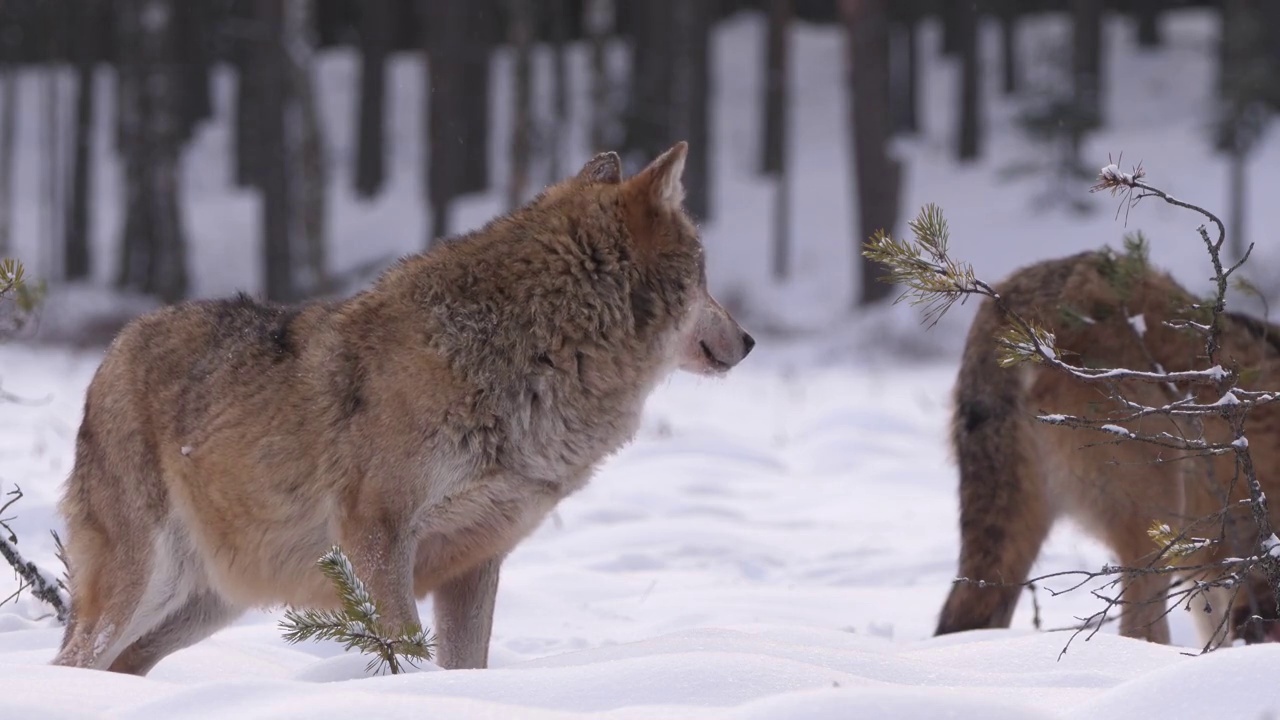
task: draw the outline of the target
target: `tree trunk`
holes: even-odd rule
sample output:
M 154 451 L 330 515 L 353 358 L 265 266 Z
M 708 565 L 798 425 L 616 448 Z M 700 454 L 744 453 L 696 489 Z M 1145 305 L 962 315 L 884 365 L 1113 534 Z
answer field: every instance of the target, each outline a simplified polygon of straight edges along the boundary
M 532 53 L 533 9 L 531 0 L 507 0 L 508 42 L 511 48 L 513 63 L 513 87 L 512 136 L 510 148 L 510 174 L 507 198 L 508 209 L 518 207 L 525 199 L 530 179 L 533 122 L 532 103 Z
M 300 220 L 304 228 L 301 256 L 294 264 L 303 275 L 300 285 L 306 298 L 324 290 L 328 284 L 327 259 L 327 220 L 328 160 L 321 128 L 320 113 L 313 75 L 316 42 L 315 23 L 315 0 L 289 0 L 285 38 L 287 43 L 290 75 L 290 97 L 297 98 L 297 109 L 290 122 L 299 124 L 299 145 L 290 147 L 297 151 L 291 156 L 290 171 L 296 179 L 301 197 Z
M 263 226 L 264 290 L 268 300 L 290 302 L 301 301 L 322 287 L 324 274 L 323 231 L 323 158 L 317 157 L 319 140 L 309 78 L 311 51 L 309 24 L 311 0 L 257 0 L 257 19 L 264 34 L 254 67 L 261 84 L 261 141 L 266 153 L 261 168 Z
M 210 6 L 210 0 L 184 0 L 175 5 L 176 17 L 176 31 L 179 35 L 178 52 L 178 61 L 181 67 L 182 79 L 180 86 L 182 127 L 181 140 L 184 144 L 192 138 L 200 123 L 213 116 L 213 104 L 211 74 L 213 49 L 209 40 L 211 25 L 215 21 Z
M 970 6 L 970 0 L 941 0 L 940 17 L 942 28 L 942 41 L 941 54 L 948 56 L 956 56 L 962 52 L 964 41 L 963 36 L 965 32 L 964 17 L 966 6 Z
M 616 119 L 611 103 L 610 93 L 612 85 L 607 62 L 607 43 L 614 28 L 614 0 L 584 0 L 584 27 L 590 42 L 590 107 L 589 134 L 590 152 L 595 153 L 614 148 L 617 141 Z
M 360 79 L 358 113 L 357 163 L 354 186 L 358 197 L 368 199 L 378 196 L 385 181 L 385 138 L 386 65 L 391 46 L 392 20 L 391 0 L 365 0 L 360 6 L 361 17 L 360 26 L 361 74 Z
M 680 0 L 651 0 L 630 6 L 631 63 L 630 72 L 630 89 L 625 121 L 625 153 L 622 159 L 637 169 L 670 147 L 671 84 L 673 56 L 673 30 L 670 26 L 672 19 L 667 11 L 669 5 Z
M 980 81 L 981 77 L 977 11 L 971 2 L 958 2 L 958 24 L 960 29 L 961 91 L 959 95 L 960 106 L 958 116 L 959 121 L 957 151 L 957 158 L 963 162 L 978 158 L 981 151 L 982 132 L 981 128 L 982 112 Z
M 0 256 L 5 256 L 12 251 L 13 201 L 13 181 L 15 166 L 15 147 L 17 120 L 18 84 L 18 73 L 15 66 L 7 61 L 0 69 L 0 101 L 3 105 L 0 109 Z
M 688 141 L 689 147 L 683 178 L 686 189 L 685 207 L 697 220 L 706 221 L 712 219 L 711 204 L 712 191 L 710 165 L 709 98 L 712 90 L 710 72 L 710 34 L 712 9 L 708 3 L 671 0 L 669 30 L 672 35 L 673 62 L 667 63 L 668 77 L 668 137 L 663 150 L 680 140 Z
M 788 43 L 791 9 L 791 0 L 768 0 L 769 17 L 766 34 L 765 73 L 761 152 L 761 174 L 776 175 L 780 173 L 784 162 L 786 113 L 787 109 Z
M 867 305 L 888 297 L 893 288 L 878 280 L 887 269 L 864 258 L 861 252 L 863 244 L 879 230 L 894 232 L 900 199 L 901 165 L 888 153 L 891 131 L 889 111 L 889 60 L 887 0 L 841 0 L 840 7 L 850 46 L 850 96 L 852 104 L 852 141 L 858 214 L 858 232 L 855 238 L 855 273 L 862 279 L 858 304 Z
M 181 112 L 180 76 L 175 23 L 176 0 L 117 0 L 116 12 L 120 69 L 119 84 L 120 138 L 125 159 L 126 204 L 122 244 L 124 255 L 118 284 L 126 288 L 159 296 L 170 303 L 185 297 L 187 287 L 186 246 L 180 202 Z
M 76 72 L 76 92 L 72 162 L 68 198 L 66 207 L 64 251 L 64 277 L 68 280 L 84 279 L 91 275 L 90 222 L 93 129 L 95 110 L 94 74 L 97 52 L 96 39 L 103 19 L 98 12 L 98 3 L 94 0 L 88 0 L 79 10 L 75 31 L 77 35 L 73 48 Z
M 489 18 L 491 9 L 486 0 L 420 0 L 421 16 L 426 26 L 422 35 L 427 47 L 428 65 L 426 103 L 427 167 L 424 172 L 427 199 L 432 215 L 432 228 L 426 243 L 428 247 L 445 238 L 450 230 L 450 204 L 459 195 L 486 189 L 488 174 L 488 52 L 491 44 L 483 21 Z
M 479 193 L 489 190 L 489 149 L 490 53 L 502 31 L 494 19 L 497 15 L 497 0 L 435 0 L 446 2 L 460 2 L 465 21 L 458 29 L 442 28 L 444 32 L 459 33 L 456 39 L 463 92 L 459 108 L 461 121 L 458 127 L 464 161 L 460 167 L 460 194 Z
M 263 172 L 262 161 L 265 151 L 261 136 L 263 119 L 261 81 L 254 66 L 254 58 L 258 56 L 260 46 L 265 42 L 265 30 L 256 22 L 252 13 L 244 22 L 246 29 L 243 37 L 238 38 L 234 44 L 233 59 L 237 79 L 234 116 L 235 127 L 234 152 L 235 165 L 234 178 L 236 186 L 243 188 L 260 186 Z
M 1017 34 L 1017 13 L 1012 9 L 1005 9 L 999 16 L 1000 25 L 1002 68 L 1002 89 L 1005 95 L 1015 94 L 1018 89 Z
M 919 131 L 918 110 L 918 82 L 919 64 L 917 34 L 919 24 L 912 18 L 907 18 L 891 24 L 891 97 L 894 131 L 902 133 L 915 133 Z
M 1160 26 L 1160 13 L 1163 0 L 1135 0 L 1137 28 L 1137 45 L 1142 48 L 1157 48 L 1163 44 Z
M 567 0 L 549 0 L 547 6 L 550 17 L 551 52 L 552 56 L 552 88 L 554 117 L 547 134 L 548 176 L 553 184 L 561 179 L 563 156 L 566 132 L 571 121 L 569 99 L 570 82 L 567 64 L 569 7 Z
M 1073 52 L 1072 56 L 1073 92 L 1078 111 L 1085 120 L 1085 127 L 1096 127 L 1101 125 L 1103 115 L 1101 74 L 1102 60 L 1102 22 L 1103 0 L 1072 0 L 1073 20 Z

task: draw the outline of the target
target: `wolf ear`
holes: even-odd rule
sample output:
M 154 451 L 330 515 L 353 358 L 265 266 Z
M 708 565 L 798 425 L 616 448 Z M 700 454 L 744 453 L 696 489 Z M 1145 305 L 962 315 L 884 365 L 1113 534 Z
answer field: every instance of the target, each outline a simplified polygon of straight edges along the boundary
M 620 183 L 622 179 L 622 170 L 620 158 L 616 152 L 610 151 L 600 153 L 591 158 L 582 168 L 577 175 L 578 179 L 587 181 L 614 184 Z
M 655 204 L 670 210 L 678 210 L 684 201 L 685 193 L 682 177 L 687 157 L 688 145 L 686 141 L 681 141 L 653 161 L 630 181 L 646 189 Z

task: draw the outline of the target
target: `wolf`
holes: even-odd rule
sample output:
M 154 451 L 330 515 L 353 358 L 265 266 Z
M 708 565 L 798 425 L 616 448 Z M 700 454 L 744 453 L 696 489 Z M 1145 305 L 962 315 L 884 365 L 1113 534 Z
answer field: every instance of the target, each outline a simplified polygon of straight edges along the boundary
M 1232 454 L 1175 461 L 1178 452 L 1136 441 L 1112 443 L 1092 431 L 1048 425 L 1035 416 L 1049 413 L 1096 417 L 1119 409 L 1104 390 L 1035 362 L 1001 367 L 997 337 L 1008 321 L 995 301 L 986 298 L 977 311 L 966 340 L 954 391 L 950 441 L 959 470 L 960 531 L 959 576 L 973 582 L 956 582 L 942 607 L 935 635 L 972 629 L 1008 627 L 1025 581 L 1047 535 L 1058 520 L 1067 517 L 1109 548 L 1121 567 L 1143 567 L 1156 560 L 1160 547 L 1147 532 L 1158 522 L 1174 532 L 1219 542 L 1175 561 L 1185 568 L 1255 553 L 1259 540 Z M 1052 332 L 1067 361 L 1078 366 L 1178 371 L 1207 368 L 1204 335 L 1165 324 L 1192 316 L 1197 299 L 1164 272 L 1151 267 L 1140 250 L 1120 254 L 1106 248 L 1044 261 L 1017 270 L 995 289 L 1008 309 Z M 1262 576 L 1244 578 L 1239 593 L 1219 588 L 1189 602 L 1204 642 L 1276 640 L 1276 606 Z M 1265 388 L 1280 385 L 1280 328 L 1244 313 L 1223 314 L 1220 364 L 1239 363 L 1242 388 Z M 1171 580 L 1166 574 L 1126 574 L 1121 581 L 1120 634 L 1164 644 L 1171 642 L 1167 616 Z M 1264 405 L 1250 414 L 1247 428 L 1252 458 L 1267 496 L 1280 498 L 1280 410 Z M 1163 432 L 1224 442 L 1232 438 L 1224 421 L 1213 417 L 1198 425 L 1190 420 L 1155 416 L 1125 426 L 1148 435 Z M 1126 397 L 1149 406 L 1161 406 L 1195 389 L 1201 401 L 1216 401 L 1213 389 L 1124 381 L 1116 386 Z M 1212 578 L 1188 569 L 1180 575 L 1183 583 Z M 1280 504 L 1271 505 L 1271 522 L 1280 522 Z
M 316 563 L 333 544 L 344 549 L 390 630 L 422 628 L 416 601 L 432 595 L 438 664 L 447 669 L 486 667 L 502 560 L 561 500 L 585 486 L 600 462 L 634 437 L 649 392 L 674 370 L 722 376 L 751 353 L 755 341 L 708 292 L 704 246 L 683 204 L 687 144 L 682 141 L 625 180 L 617 154 L 603 153 L 523 206 L 423 254 L 404 257 L 365 290 L 342 300 L 281 307 L 242 297 L 169 306 L 130 322 L 111 342 L 87 390 L 71 471 L 58 506 L 65 523 L 71 614 L 54 664 L 146 675 L 161 659 L 210 635 L 252 607 L 336 608 L 338 595 Z

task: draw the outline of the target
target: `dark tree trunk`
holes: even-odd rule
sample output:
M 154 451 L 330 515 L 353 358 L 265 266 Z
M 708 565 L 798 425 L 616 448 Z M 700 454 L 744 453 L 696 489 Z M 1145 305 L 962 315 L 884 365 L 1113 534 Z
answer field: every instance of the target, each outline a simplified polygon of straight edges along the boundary
M 669 145 L 684 139 L 690 144 L 684 174 L 687 210 L 697 219 L 708 222 L 712 217 L 712 181 L 710 169 L 711 135 L 709 128 L 709 100 L 712 91 L 710 67 L 710 33 L 712 21 L 712 9 L 708 3 L 675 1 L 672 16 L 671 30 L 676 36 L 674 40 L 675 62 L 668 67 L 674 71 L 670 84 L 671 94 L 670 110 L 672 114 Z
M 569 91 L 569 76 L 567 64 L 567 56 L 570 12 L 568 0 L 547 0 L 547 10 L 550 15 L 550 37 L 552 57 L 552 70 L 553 120 L 548 131 L 548 176 L 553 183 L 561 179 L 564 144 L 565 135 L 570 122 Z
M 421 16 L 425 26 L 422 36 L 427 46 L 427 143 L 426 194 L 432 217 L 432 228 L 427 243 L 429 247 L 449 235 L 450 205 L 459 195 L 485 190 L 488 184 L 488 106 L 490 29 L 483 23 L 492 22 L 493 14 L 489 0 L 420 0 Z
M 1086 128 L 1101 126 L 1103 116 L 1101 72 L 1102 64 L 1102 22 L 1103 0 L 1072 0 L 1073 22 L 1073 49 L 1072 58 L 1073 92 L 1078 111 Z
M 965 6 L 969 5 L 970 0 L 941 0 L 940 17 L 942 28 L 942 44 L 941 51 L 943 55 L 950 56 L 959 55 L 962 51 L 963 43 Z
M 670 19 L 667 9 L 670 4 L 680 0 L 651 0 L 630 6 L 631 57 L 630 86 L 625 122 L 625 153 L 623 159 L 634 168 L 640 167 L 670 146 L 669 118 L 671 111 L 670 82 L 673 58 L 673 31 L 669 26 Z
M 211 27 L 214 20 L 209 0 L 184 0 L 176 4 L 176 31 L 179 37 L 178 60 L 182 72 L 181 93 L 182 142 L 190 141 L 200 123 L 212 117 L 213 107 L 211 74 L 213 49 L 209 40 Z
M 708 99 L 711 89 L 709 54 L 711 7 L 706 3 L 677 0 L 655 0 L 633 8 L 632 89 L 627 120 L 626 157 L 633 166 L 640 166 L 682 139 L 690 145 L 684 173 L 687 209 L 702 221 L 710 218 Z
M 761 151 L 761 173 L 768 175 L 780 174 L 784 163 L 786 118 L 788 91 L 788 35 L 790 26 L 791 0 L 768 0 L 769 15 L 766 34 L 765 73 Z
M 361 62 L 360 93 L 358 112 L 357 164 L 354 184 L 357 195 L 362 198 L 375 198 L 382 189 L 385 179 L 385 144 L 386 62 L 391 49 L 392 17 L 391 0 L 366 0 L 361 3 L 360 38 Z
M 861 250 L 864 243 L 879 230 L 894 232 L 900 203 L 901 165 L 889 153 L 891 130 L 889 110 L 889 58 L 887 0 L 841 0 L 840 6 L 850 46 L 850 94 L 852 105 L 852 140 L 859 223 L 855 243 L 856 272 L 862 281 L 858 304 L 867 305 L 888 297 L 893 288 L 878 280 L 887 269 L 862 257 Z
M 589 141 L 592 154 L 614 148 L 618 141 L 615 115 L 610 96 L 612 85 L 606 58 L 607 43 L 615 26 L 614 0 L 585 0 L 583 25 L 590 42 L 590 117 Z
M 1137 45 L 1142 48 L 1159 48 L 1163 43 L 1160 25 L 1160 12 L 1165 0 L 1135 0 L 1135 10 L 1137 25 Z
M 82 4 L 74 21 L 76 38 L 72 46 L 76 71 L 76 95 L 73 131 L 73 152 L 65 221 L 64 266 L 64 277 L 69 280 L 78 280 L 91 276 L 90 220 L 93 124 L 95 113 L 94 73 L 97 53 L 96 37 L 100 34 L 103 20 L 97 0 L 89 0 Z
M 309 81 L 309 36 L 310 0 L 257 0 L 257 19 L 263 33 L 254 65 L 260 88 L 260 135 L 265 154 L 260 170 L 265 295 L 269 300 L 293 303 L 304 299 L 323 285 L 323 162 L 318 157 L 318 141 Z
M 901 21 L 891 24 L 891 96 L 894 131 L 902 133 L 915 133 L 919 131 L 918 110 L 918 78 L 919 68 L 918 45 L 918 22 L 913 18 L 907 18 Z
M 1005 9 L 999 14 L 1001 43 L 1002 71 L 1002 90 L 1007 96 L 1018 92 L 1017 29 L 1017 13 L 1012 9 Z
M 4 103 L 0 110 L 0 255 L 5 255 L 12 250 L 13 203 L 13 179 L 14 175 L 17 119 L 18 77 L 16 66 L 6 61 L 0 68 L 0 103 Z
M 180 300 L 187 291 L 185 240 L 180 200 L 181 116 L 181 75 L 177 47 L 179 35 L 175 28 L 176 0 L 117 0 L 115 11 L 120 59 L 119 95 L 120 135 L 124 157 L 126 194 L 122 246 L 124 255 L 118 283 L 128 289 L 156 295 L 169 302 Z
M 461 32 L 456 40 L 463 91 L 461 98 L 459 128 L 464 161 L 461 166 L 460 194 L 484 192 L 489 189 L 489 147 L 490 53 L 501 31 L 497 21 L 497 0 L 464 0 L 462 4 L 465 20 L 458 30 L 442 29 L 446 32 Z M 457 0 L 436 0 L 450 3 Z
M 255 0 L 256 22 L 261 34 L 253 64 L 254 83 L 260 92 L 256 105 L 258 133 L 264 155 L 257 171 L 257 182 L 262 194 L 261 210 L 262 214 L 263 288 L 266 299 L 282 302 L 292 302 L 300 299 L 300 291 L 294 280 L 292 247 L 297 244 L 289 235 L 300 231 L 290 220 L 297 214 L 292 206 L 295 197 L 291 190 L 288 163 L 286 116 L 288 73 L 282 38 L 285 26 L 284 0 Z
M 960 29 L 961 90 L 959 96 L 957 157 L 961 162 L 978 158 L 981 152 L 982 129 L 981 102 L 981 79 L 978 25 L 978 13 L 972 2 L 959 2 L 955 4 L 960 8 L 958 22 Z
M 250 17 L 245 25 L 245 36 L 235 41 L 234 62 L 237 79 L 234 116 L 235 128 L 235 165 L 234 178 L 236 186 L 244 188 L 260 186 L 264 153 L 262 137 L 261 79 L 254 66 L 254 59 L 258 52 L 258 46 L 264 42 L 264 30 Z
M 524 201 L 529 186 L 532 151 L 533 116 L 532 109 L 532 51 L 533 13 L 532 0 L 507 0 L 508 41 L 513 55 L 513 124 L 510 148 L 510 174 L 507 198 L 508 208 L 515 208 Z

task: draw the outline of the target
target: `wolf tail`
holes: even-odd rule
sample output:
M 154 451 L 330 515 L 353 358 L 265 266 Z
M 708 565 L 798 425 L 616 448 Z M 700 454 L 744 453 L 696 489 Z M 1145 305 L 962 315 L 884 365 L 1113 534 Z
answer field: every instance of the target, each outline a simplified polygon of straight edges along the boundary
M 1008 627 L 1025 581 L 1052 524 L 1045 497 L 1045 488 L 1028 444 L 1029 418 L 1023 403 L 1022 370 L 1002 368 L 997 361 L 996 333 L 1001 324 L 1000 311 L 989 300 L 983 304 L 971 328 L 957 381 L 952 421 L 952 442 L 959 469 L 960 537 L 959 575 L 941 611 L 935 636 L 970 629 Z

